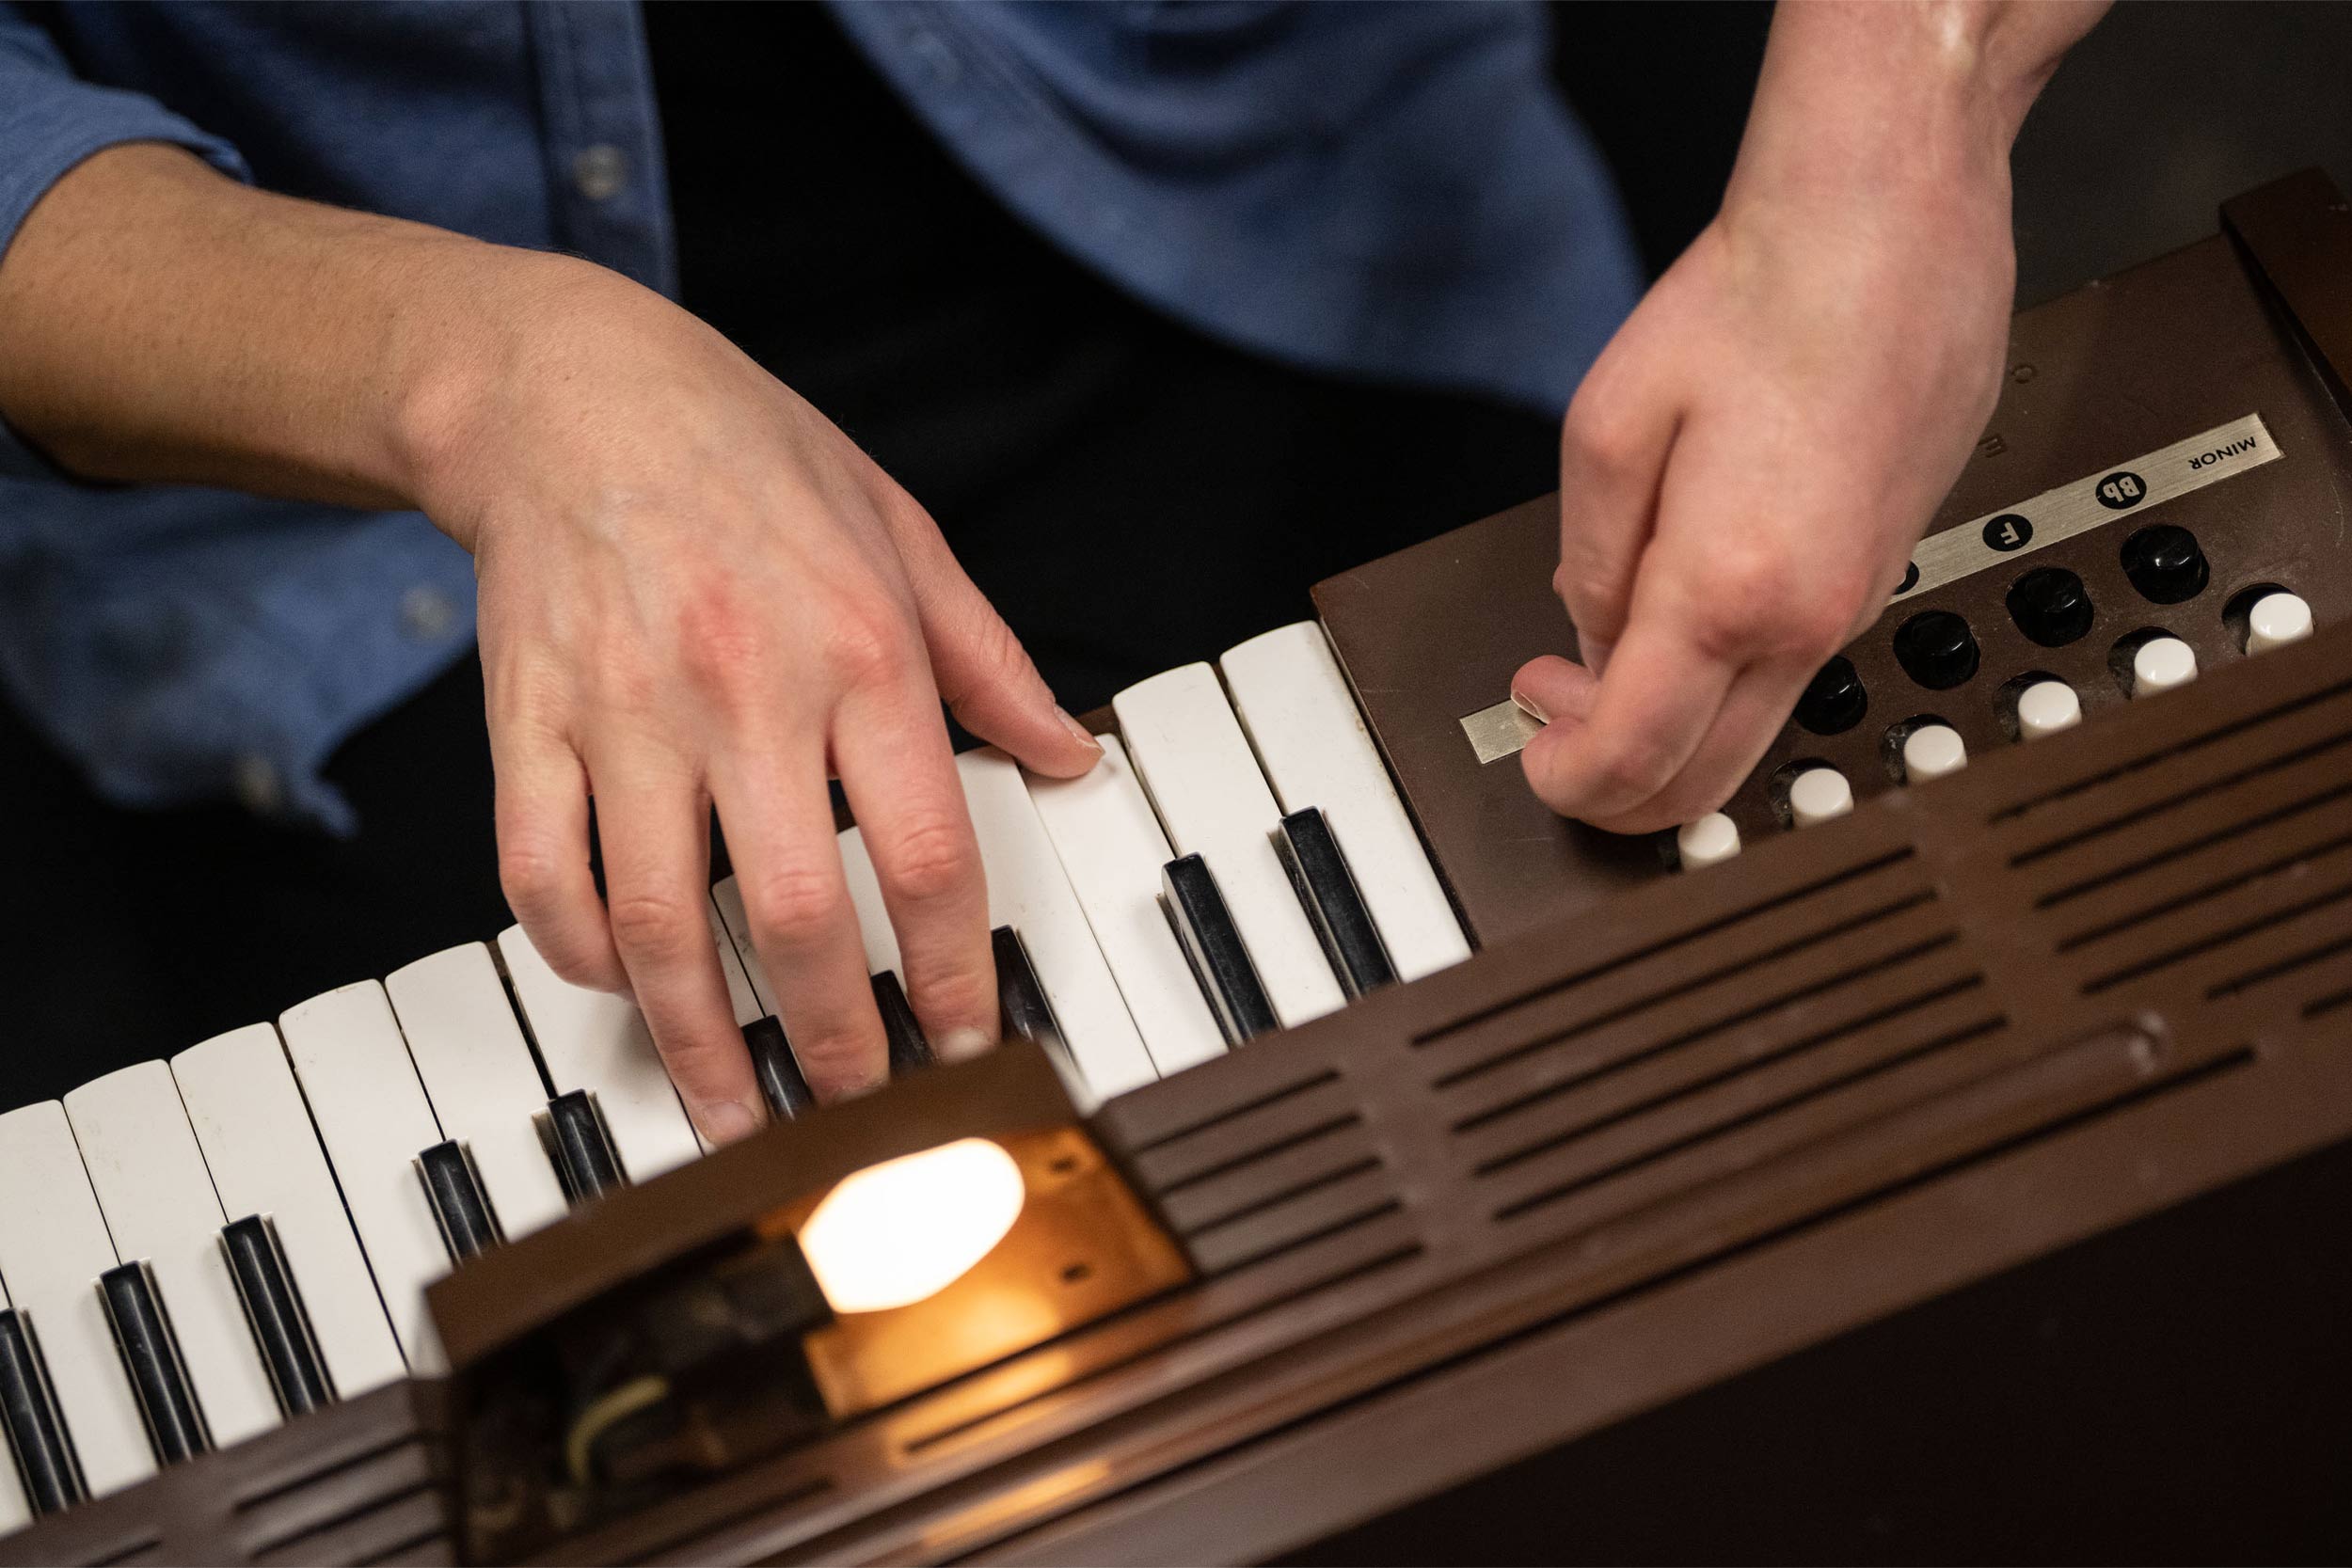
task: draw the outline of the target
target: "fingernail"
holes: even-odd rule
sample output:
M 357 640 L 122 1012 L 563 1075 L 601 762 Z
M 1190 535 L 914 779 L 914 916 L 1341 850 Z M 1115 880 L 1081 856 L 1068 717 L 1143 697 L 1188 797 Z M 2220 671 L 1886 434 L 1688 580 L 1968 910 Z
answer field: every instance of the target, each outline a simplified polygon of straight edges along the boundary
M 1518 708 L 1541 724 L 1549 724 L 1549 717 L 1536 703 L 1515 687 L 1510 693 L 1511 700 Z
M 1055 710 L 1057 716 L 1067 730 L 1080 742 L 1096 755 L 1102 754 L 1103 749 L 1099 741 L 1077 719 L 1057 705 Z
M 697 1118 L 706 1138 L 714 1145 L 723 1146 L 746 1137 L 756 1129 L 759 1120 L 749 1108 L 739 1101 L 722 1101 L 705 1104 Z
M 946 1061 L 967 1060 L 987 1052 L 996 1041 L 988 1032 L 977 1028 L 965 1027 L 948 1031 L 935 1045 L 935 1054 Z

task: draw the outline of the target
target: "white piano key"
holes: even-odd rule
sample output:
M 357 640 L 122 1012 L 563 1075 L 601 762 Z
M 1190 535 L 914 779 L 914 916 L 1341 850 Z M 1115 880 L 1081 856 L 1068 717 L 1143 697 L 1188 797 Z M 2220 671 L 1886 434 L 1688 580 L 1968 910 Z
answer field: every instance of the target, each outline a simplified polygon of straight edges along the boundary
M 506 969 L 557 1094 L 587 1089 L 595 1096 L 629 1180 L 642 1182 L 696 1157 L 702 1148 L 658 1053 L 641 1013 L 623 997 L 570 985 L 553 973 L 517 925 L 498 938 Z
M 532 1121 L 549 1099 L 485 943 L 469 942 L 415 961 L 386 977 L 384 987 L 443 1136 L 467 1145 L 505 1238 L 516 1239 L 565 1216 L 564 1193 Z
M 708 906 L 707 912 L 723 980 L 727 990 L 735 1021 L 739 1029 L 772 1014 L 751 983 L 746 962 L 738 950 L 715 903 Z
M 956 757 L 986 877 L 990 927 L 1010 926 L 1021 937 L 1071 1053 L 1090 1091 L 1104 1100 L 1156 1079 L 1154 1065 L 1032 801 L 1017 763 L 992 747 Z
M 230 1223 L 256 1213 L 271 1218 L 338 1395 L 347 1400 L 404 1376 L 405 1361 L 276 1029 L 264 1022 L 218 1036 L 181 1053 L 169 1064 L 224 1212 Z
M 119 1259 L 148 1261 L 214 1442 L 226 1447 L 275 1426 L 281 1418 L 218 1239 L 226 1221 L 168 1066 L 158 1059 L 120 1069 L 71 1091 L 62 1101 Z
M 1282 816 L 1216 675 L 1207 664 L 1195 664 L 1164 673 L 1120 692 L 1113 704 L 1126 747 L 1178 856 L 1200 853 L 1219 886 L 1281 1023 L 1291 1027 L 1342 1006 L 1343 993 L 1271 841 Z
M 1159 1074 L 1172 1074 L 1225 1051 L 1225 1042 L 1159 902 L 1162 869 L 1174 856 L 1118 736 L 1104 736 L 1103 760 L 1080 778 L 1060 780 L 1026 775 L 1031 800 Z
M 1343 674 L 1318 623 L 1302 622 L 1260 635 L 1228 651 L 1219 662 L 1233 705 L 1285 814 L 1319 807 L 1342 850 L 1400 978 L 1409 981 L 1469 958 L 1469 943 L 1367 729 Z
M 441 1352 L 422 1300 L 423 1286 L 450 1271 L 449 1257 L 413 1161 L 443 1138 L 381 985 L 369 979 L 300 1003 L 279 1017 L 280 1033 L 387 1308 L 411 1368 L 421 1375 L 442 1370 Z
M 775 996 L 755 947 L 737 879 L 732 874 L 712 887 L 713 914 L 723 936 L 722 968 L 727 969 L 723 955 L 731 950 L 739 961 L 736 969 L 728 971 L 728 983 L 739 1023 L 747 1023 L 760 1017 L 778 1017 Z M 753 1015 L 747 1019 L 743 1001 L 738 993 L 738 973 L 752 997 Z
M 859 828 L 854 826 L 842 832 L 837 838 L 849 897 L 858 922 L 869 974 L 877 975 L 888 972 L 903 976 L 901 954 L 874 866 Z
M 5 1278 L 12 1306 L 34 1324 L 59 1407 L 92 1497 L 113 1492 L 152 1474 L 156 1465 L 95 1281 L 119 1260 L 88 1180 L 64 1107 L 53 1100 L 0 1115 L 0 1278 Z

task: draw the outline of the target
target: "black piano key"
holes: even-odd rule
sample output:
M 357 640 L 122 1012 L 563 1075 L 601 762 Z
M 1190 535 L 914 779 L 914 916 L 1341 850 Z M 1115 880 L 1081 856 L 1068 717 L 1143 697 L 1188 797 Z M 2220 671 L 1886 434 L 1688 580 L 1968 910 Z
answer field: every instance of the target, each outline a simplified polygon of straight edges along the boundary
M 1033 1040 L 1053 1054 L 1066 1055 L 1068 1045 L 1022 939 L 1014 928 L 1007 925 L 992 930 L 992 946 L 1000 1000 L 1000 1035 L 1005 1038 L 1020 1037 Z
M 780 1119 L 792 1119 L 814 1106 L 815 1102 L 779 1021 L 771 1016 L 743 1026 L 743 1038 L 751 1056 L 759 1088 L 771 1115 Z
M 1251 958 L 1212 874 L 1198 853 L 1172 860 L 1163 870 L 1163 905 L 1229 1045 L 1236 1045 L 1279 1026 Z
M 501 1239 L 492 1209 L 468 1148 L 454 1140 L 446 1140 L 420 1153 L 414 1163 L 453 1264 L 461 1264 L 500 1243 Z
M 314 1332 L 274 1227 L 266 1216 L 256 1214 L 233 1222 L 221 1231 L 221 1243 L 234 1284 L 281 1413 L 292 1418 L 332 1402 L 337 1397 Z
M 1375 924 L 1327 821 L 1318 808 L 1309 808 L 1282 817 L 1274 845 L 1346 996 L 1352 1000 L 1396 978 L 1395 970 Z
M 890 1074 L 896 1076 L 931 1066 L 934 1057 L 896 974 L 886 971 L 872 977 L 873 993 L 888 1042 Z
M 13 1309 L 0 1309 L 0 1428 L 14 1457 L 29 1505 L 37 1514 L 50 1514 L 83 1501 L 88 1496 L 78 1460 L 65 1428 L 30 1319 Z
M 169 1465 L 210 1450 L 213 1445 L 165 1308 L 146 1262 L 135 1261 L 111 1268 L 99 1277 L 98 1286 L 113 1334 L 158 1463 Z
M 576 1207 L 623 1185 L 626 1180 L 609 1132 L 591 1092 L 574 1089 L 550 1101 L 540 1124 L 568 1203 Z

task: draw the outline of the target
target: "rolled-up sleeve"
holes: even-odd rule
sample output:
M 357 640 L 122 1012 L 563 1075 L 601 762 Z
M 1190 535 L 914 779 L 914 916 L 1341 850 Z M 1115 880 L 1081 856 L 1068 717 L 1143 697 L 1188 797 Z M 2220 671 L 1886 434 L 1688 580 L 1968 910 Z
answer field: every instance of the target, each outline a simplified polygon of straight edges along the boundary
M 85 159 L 111 146 L 140 141 L 167 142 L 187 148 L 225 173 L 248 182 L 251 176 L 237 150 L 146 96 L 79 80 L 48 34 L 13 5 L 0 4 L 0 261 L 4 260 L 27 214 L 55 183 Z M 61 481 L 58 471 L 25 444 L 0 419 L 0 476 Z

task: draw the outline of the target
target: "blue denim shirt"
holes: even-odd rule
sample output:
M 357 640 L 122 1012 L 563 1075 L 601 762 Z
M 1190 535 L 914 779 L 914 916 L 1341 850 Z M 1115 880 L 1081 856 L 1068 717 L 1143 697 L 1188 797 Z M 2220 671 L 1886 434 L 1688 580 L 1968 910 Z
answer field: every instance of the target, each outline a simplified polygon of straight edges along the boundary
M 1298 0 L 1127 0 L 1089 6 L 901 0 L 837 7 L 852 40 L 974 175 L 1049 239 L 1135 294 L 1224 340 L 1308 368 L 1481 392 L 1556 412 L 1636 294 L 1638 271 L 1604 170 L 1548 78 L 1545 14 L 1532 4 L 1303 4 Z M 675 266 L 658 115 L 640 14 L 632 5 L 480 0 L 322 5 L 69 4 L 24 8 L 0 0 L 0 257 L 40 195 L 84 157 L 127 140 L 187 146 L 226 173 L 296 196 L 407 217 L 504 244 L 575 252 L 674 294 Z M 421 686 L 469 646 L 474 619 L 470 562 L 417 514 L 373 514 L 193 488 L 76 484 L 0 425 L 0 679 L 110 799 L 155 805 L 234 793 L 258 809 L 347 832 L 351 814 L 317 770 L 341 739 Z

